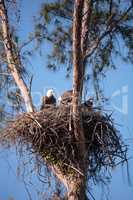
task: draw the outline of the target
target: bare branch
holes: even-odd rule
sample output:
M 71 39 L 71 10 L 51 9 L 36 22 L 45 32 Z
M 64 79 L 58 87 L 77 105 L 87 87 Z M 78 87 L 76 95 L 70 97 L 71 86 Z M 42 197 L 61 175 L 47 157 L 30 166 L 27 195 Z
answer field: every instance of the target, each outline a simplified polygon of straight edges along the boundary
M 33 42 L 36 38 L 35 36 L 33 37 L 32 37 L 27 41 L 26 41 L 19 47 L 19 51 L 20 51 L 26 46 Z

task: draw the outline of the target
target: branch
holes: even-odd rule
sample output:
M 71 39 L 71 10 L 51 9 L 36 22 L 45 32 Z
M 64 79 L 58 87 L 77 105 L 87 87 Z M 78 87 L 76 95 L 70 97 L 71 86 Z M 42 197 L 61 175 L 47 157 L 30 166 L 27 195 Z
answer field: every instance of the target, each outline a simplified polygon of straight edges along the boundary
M 105 32 L 105 33 L 100 36 L 102 37 L 97 38 L 93 43 L 91 46 L 91 49 L 90 46 L 87 50 L 85 56 L 84 54 L 84 59 L 85 59 L 91 56 L 97 48 L 99 44 L 104 37 L 110 33 L 110 31 L 109 31 Z
M 117 26 L 124 18 L 127 14 L 128 13 L 130 12 L 133 7 L 133 2 L 131 5 L 123 14 L 117 21 L 112 21 L 112 24 L 111 22 L 109 28 L 107 25 L 107 29 L 100 37 L 96 38 L 96 39 L 92 44 L 90 49 L 90 47 L 87 49 L 85 54 L 84 55 L 84 59 L 85 59 L 91 56 L 97 48 L 99 44 L 102 40 L 102 39 L 112 32 L 115 32 L 116 31 L 118 27 Z
M 16 55 L 14 55 L 13 46 L 11 37 L 9 27 L 9 25 L 7 11 L 6 9 L 4 0 L 0 0 L 0 11 L 1 23 L 2 29 L 3 41 L 5 49 L 7 61 L 8 62 L 8 66 L 13 77 L 16 83 L 20 90 L 24 100 L 27 112 L 32 112 L 34 111 L 34 107 L 33 105 L 31 96 L 29 91 L 26 85 L 26 84 L 19 73 L 16 67 Z M 19 64 L 20 66 L 21 62 L 19 58 L 17 58 L 19 60 Z
M 84 0 L 83 12 L 82 25 L 81 41 L 81 47 L 83 56 L 85 52 L 86 52 L 88 40 L 89 26 L 89 24 L 91 16 L 93 3 L 92 0 Z
M 33 42 L 36 38 L 35 36 L 29 39 L 29 40 L 24 42 L 19 48 L 19 52 L 20 51 L 26 46 Z
M 110 4 L 109 9 L 110 17 L 112 13 L 113 1 L 114 0 L 110 0 Z

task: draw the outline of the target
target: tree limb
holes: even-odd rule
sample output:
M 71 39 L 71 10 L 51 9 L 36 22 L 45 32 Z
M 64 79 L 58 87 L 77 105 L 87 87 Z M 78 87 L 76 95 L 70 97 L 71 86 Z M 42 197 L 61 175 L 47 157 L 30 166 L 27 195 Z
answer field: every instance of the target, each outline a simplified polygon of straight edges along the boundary
M 3 41 L 5 49 L 8 65 L 8 66 L 13 77 L 16 83 L 20 90 L 24 100 L 27 112 L 32 112 L 34 111 L 34 107 L 33 105 L 31 96 L 29 91 L 26 85 L 26 84 L 19 73 L 16 67 L 16 59 L 16 55 L 14 55 L 12 42 L 9 27 L 7 11 L 5 6 L 5 2 L 4 0 L 0 0 L 0 11 L 1 23 L 2 29 Z M 21 64 L 21 62 L 19 58 L 17 58 L 17 60 L 19 59 L 19 64 Z

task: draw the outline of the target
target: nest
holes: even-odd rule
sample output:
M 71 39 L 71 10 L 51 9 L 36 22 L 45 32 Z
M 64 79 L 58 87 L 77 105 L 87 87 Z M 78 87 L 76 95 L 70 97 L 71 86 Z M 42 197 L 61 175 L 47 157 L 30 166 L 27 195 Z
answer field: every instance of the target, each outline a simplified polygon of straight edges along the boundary
M 35 153 L 39 154 L 43 159 L 51 164 L 56 165 L 61 169 L 62 173 L 69 175 L 77 172 L 79 161 L 78 153 L 79 149 L 79 145 L 76 141 L 74 136 L 72 123 L 71 108 L 63 106 L 58 107 L 50 106 L 41 111 L 35 113 L 29 114 L 23 114 L 17 117 L 15 121 L 9 124 L 7 128 L 3 132 L 2 137 L 6 143 L 9 142 L 14 141 L 19 144 L 19 147 L 25 144 Z M 89 177 L 96 178 L 97 174 L 104 168 L 112 167 L 116 166 L 118 162 L 124 162 L 126 158 L 127 147 L 123 143 L 118 131 L 115 129 L 114 124 L 111 117 L 98 111 L 87 112 L 83 110 L 82 115 L 86 147 L 88 167 L 88 171 Z

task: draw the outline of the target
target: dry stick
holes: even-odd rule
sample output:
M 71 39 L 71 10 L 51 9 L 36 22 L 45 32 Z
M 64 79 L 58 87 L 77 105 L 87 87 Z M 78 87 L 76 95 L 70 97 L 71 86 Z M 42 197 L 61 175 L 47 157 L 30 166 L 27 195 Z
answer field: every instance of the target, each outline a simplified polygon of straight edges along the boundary
M 71 168 L 83 176 L 84 176 L 84 174 L 76 168 L 75 167 L 70 165 L 66 163 L 62 163 L 65 165 Z
M 16 67 L 15 56 L 14 56 L 12 43 L 10 33 L 8 19 L 7 11 L 6 9 L 4 0 L 0 0 L 0 11 L 1 23 L 2 29 L 3 41 L 5 49 L 8 65 L 8 66 L 13 77 L 16 83 L 20 90 L 24 100 L 27 112 L 32 112 L 34 111 L 34 107 L 33 105 L 31 96 L 29 91 L 26 85 L 26 84 L 19 73 Z M 21 64 L 21 62 L 19 58 L 19 64 Z
M 41 124 L 39 123 L 31 113 L 30 112 L 27 116 L 31 119 L 36 122 L 37 125 L 41 128 L 42 128 Z

